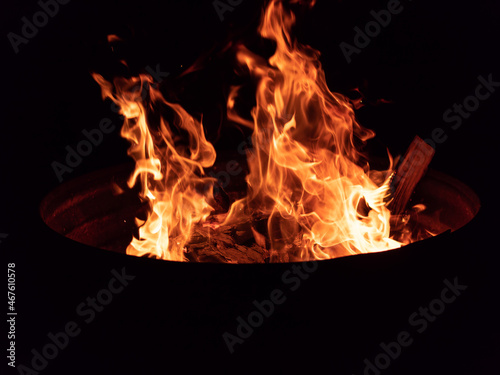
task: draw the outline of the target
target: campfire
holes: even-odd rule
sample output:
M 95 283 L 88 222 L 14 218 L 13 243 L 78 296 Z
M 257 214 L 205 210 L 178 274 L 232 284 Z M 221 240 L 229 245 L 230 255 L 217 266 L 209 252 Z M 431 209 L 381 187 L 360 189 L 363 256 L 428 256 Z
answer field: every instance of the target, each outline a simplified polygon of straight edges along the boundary
M 355 111 L 362 103 L 329 90 L 319 59 L 319 52 L 297 41 L 292 33 L 296 15 L 280 0 L 272 0 L 264 11 L 259 28 L 259 36 L 274 43 L 275 53 L 267 60 L 239 42 L 227 47 L 234 55 L 236 73 L 253 83 L 255 88 L 255 104 L 250 113 L 243 113 L 241 86 L 232 87 L 227 102 L 227 119 L 251 132 L 251 145 L 239 162 L 247 173 L 233 177 L 224 188 L 209 172 L 223 163 L 213 146 L 207 139 L 202 117 L 191 115 L 181 104 L 168 101 L 150 75 L 107 80 L 97 73 L 94 77 L 101 87 L 103 98 L 108 98 L 118 105 L 125 119 L 120 134 L 130 142 L 128 153 L 135 162 L 134 168 L 120 167 L 65 184 L 46 198 L 41 208 L 45 222 L 57 231 L 84 243 L 137 256 L 145 256 L 174 261 L 209 261 L 232 263 L 251 263 L 319 260 L 394 249 L 464 225 L 476 214 L 479 204 L 474 193 L 458 181 L 434 172 L 426 173 L 435 150 L 417 137 L 404 156 L 393 159 L 388 152 L 385 170 L 372 170 L 373 160 L 363 150 L 367 141 L 375 136 L 374 132 L 361 126 L 356 120 Z M 75 207 L 80 207 L 84 200 L 90 207 L 75 215 Z M 312 7 L 315 1 L 291 1 Z M 83 198 L 73 200 L 75 188 Z

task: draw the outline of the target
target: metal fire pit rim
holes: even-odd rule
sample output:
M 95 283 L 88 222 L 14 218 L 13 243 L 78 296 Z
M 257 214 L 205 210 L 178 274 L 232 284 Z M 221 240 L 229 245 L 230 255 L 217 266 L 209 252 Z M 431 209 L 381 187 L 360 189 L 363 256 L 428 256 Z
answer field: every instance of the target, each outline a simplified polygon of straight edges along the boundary
M 53 231 L 65 237 L 70 240 L 95 249 L 106 250 L 101 247 L 83 243 L 67 236 L 68 233 L 64 233 L 52 227 L 47 221 L 56 216 L 61 208 L 50 210 L 51 205 L 56 202 L 58 196 L 69 191 L 73 192 L 78 191 L 78 194 L 72 194 L 71 199 L 75 202 L 83 200 L 85 194 L 91 195 L 95 194 L 96 190 L 109 188 L 111 184 L 116 183 L 119 185 L 124 183 L 124 176 L 127 177 L 132 172 L 134 167 L 133 163 L 125 163 L 94 171 L 72 179 L 61 184 L 48 193 L 40 202 L 39 207 L 39 213 L 43 223 Z M 468 186 L 455 178 L 441 172 L 429 169 L 426 175 L 427 178 L 436 179 L 442 183 L 444 182 L 463 193 L 462 196 L 469 201 L 468 206 L 472 208 L 469 214 L 470 218 L 462 225 L 449 231 L 454 232 L 466 226 L 469 222 L 475 218 L 480 209 L 480 200 L 476 193 Z M 375 255 L 410 248 L 416 243 L 420 243 L 429 239 L 424 239 L 395 249 L 380 251 L 382 252 L 355 254 L 338 258 L 321 260 L 337 260 L 343 258 L 350 258 L 357 255 Z M 168 261 L 171 263 L 195 263 L 245 265 L 253 264 L 257 265 L 274 263 L 227 263 L 214 261 L 190 262 Z M 95 180 L 103 181 L 107 181 L 106 184 L 96 187 Z M 446 231 L 431 238 L 435 238 L 449 232 Z M 285 263 L 304 263 L 300 261 L 291 261 Z M 148 259 L 164 261 L 160 259 L 142 257 Z

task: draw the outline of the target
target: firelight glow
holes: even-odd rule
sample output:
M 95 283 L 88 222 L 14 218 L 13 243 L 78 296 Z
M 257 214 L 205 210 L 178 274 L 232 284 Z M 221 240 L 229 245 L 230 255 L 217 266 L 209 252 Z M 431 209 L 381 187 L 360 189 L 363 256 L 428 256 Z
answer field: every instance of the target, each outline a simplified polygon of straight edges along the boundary
M 257 81 L 256 104 L 252 111 L 253 122 L 242 118 L 233 110 L 239 89 L 233 88 L 227 103 L 228 118 L 252 129 L 253 151 L 246 156 L 250 173 L 246 176 L 247 192 L 245 197 L 234 202 L 220 225 L 232 225 L 251 220 L 257 215 L 267 219 L 266 243 L 269 249 L 271 262 L 303 261 L 382 251 L 399 247 L 403 244 L 390 237 L 389 185 L 392 169 L 385 171 L 370 170 L 369 165 L 361 162 L 361 155 L 356 145 L 374 137 L 374 132 L 359 125 L 355 118 L 353 104 L 344 96 L 329 90 L 319 59 L 319 52 L 296 41 L 290 33 L 296 17 L 280 0 L 272 0 L 264 12 L 259 29 L 260 35 L 275 42 L 275 54 L 267 60 L 241 45 L 237 46 L 236 61 Z M 167 260 L 186 261 L 184 252 L 196 225 L 203 225 L 211 213 L 212 189 L 215 179 L 206 176 L 204 170 L 215 164 L 216 154 L 213 145 L 207 141 L 202 123 L 189 114 L 180 105 L 166 101 L 149 76 L 145 75 L 129 79 L 115 79 L 113 85 L 94 73 L 94 78 L 101 85 L 103 96 L 111 98 L 120 108 L 125 120 L 121 133 L 131 144 L 128 152 L 137 164 L 128 182 L 131 188 L 139 179 L 142 198 L 150 203 L 150 213 L 144 223 L 138 220 L 140 239 L 134 238 L 126 250 L 128 254 L 139 256 L 147 255 Z M 159 105 L 168 107 L 174 115 L 170 122 L 158 115 L 154 109 Z M 141 100 L 141 91 L 133 88 L 149 89 L 149 100 Z M 178 142 L 181 133 L 187 134 L 188 142 Z M 297 1 L 308 5 L 312 7 L 316 1 Z

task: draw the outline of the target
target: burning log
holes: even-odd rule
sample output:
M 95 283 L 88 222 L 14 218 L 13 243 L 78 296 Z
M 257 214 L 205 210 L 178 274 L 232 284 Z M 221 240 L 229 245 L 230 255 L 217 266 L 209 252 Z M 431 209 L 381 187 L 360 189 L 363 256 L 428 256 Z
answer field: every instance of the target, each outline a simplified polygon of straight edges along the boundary
M 195 229 L 190 241 L 187 246 L 186 257 L 189 261 L 203 262 L 232 263 L 236 264 L 253 263 L 267 263 L 269 260 L 269 251 L 255 242 L 250 222 L 234 225 L 221 226 L 215 229 L 207 226 L 199 226 Z
M 417 185 L 424 175 L 435 153 L 434 149 L 420 138 L 416 136 L 407 151 L 404 157 L 400 162 L 396 170 L 392 181 L 391 188 L 393 192 L 393 198 L 388 206 L 393 215 L 398 215 L 404 212 L 409 200 Z

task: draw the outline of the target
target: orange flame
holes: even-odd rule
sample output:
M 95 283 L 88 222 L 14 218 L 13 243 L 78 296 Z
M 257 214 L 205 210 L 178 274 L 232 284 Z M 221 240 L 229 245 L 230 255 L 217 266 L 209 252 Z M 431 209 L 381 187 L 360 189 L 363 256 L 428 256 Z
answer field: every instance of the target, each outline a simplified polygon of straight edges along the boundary
M 94 74 L 94 79 L 101 85 L 103 98 L 110 97 L 120 108 L 125 120 L 120 134 L 132 144 L 127 153 L 136 161 L 136 168 L 128 181 L 128 186 L 132 188 L 140 178 L 141 197 L 150 202 L 152 210 L 144 224 L 139 229 L 140 239 L 133 238 L 127 249 L 127 254 L 139 256 L 147 254 L 166 260 L 183 261 L 185 244 L 190 239 L 194 225 L 208 217 L 212 209 L 208 203 L 212 195 L 207 187 L 213 183 L 213 178 L 203 177 L 204 169 L 213 165 L 216 155 L 213 146 L 206 140 L 202 123 L 191 116 L 179 105 L 167 102 L 155 86 L 151 77 L 144 75 L 130 79 L 115 79 L 113 85 L 104 80 L 102 76 Z M 153 131 L 148 124 L 147 109 L 155 108 L 162 105 L 166 106 L 175 118 L 171 125 L 161 117 L 159 128 Z M 187 146 L 178 144 L 174 132 L 182 131 L 187 133 L 189 141 Z M 145 94 L 149 95 L 150 107 L 145 107 Z
M 319 52 L 299 44 L 291 38 L 290 30 L 296 20 L 294 14 L 285 10 L 282 1 L 277 0 L 270 2 L 259 29 L 261 36 L 276 42 L 276 52 L 267 62 L 241 45 L 237 54 L 238 62 L 246 67 L 252 76 L 258 79 L 257 104 L 253 111 L 253 143 L 256 151 L 249 157 L 250 174 L 246 177 L 249 188 L 248 196 L 235 203 L 225 223 L 248 219 L 241 213 L 254 214 L 258 212 L 268 217 L 268 231 L 274 261 L 323 259 L 352 254 L 380 251 L 401 246 L 400 243 L 389 238 L 389 226 L 390 213 L 384 201 L 389 191 L 389 173 L 367 171 L 358 165 L 359 154 L 354 144 L 355 138 L 364 141 L 374 136 L 372 131 L 363 128 L 356 122 L 351 104 L 344 96 L 329 91 L 319 59 Z
M 247 196 L 232 205 L 223 224 L 242 222 L 262 218 L 267 219 L 267 238 L 272 261 L 324 259 L 353 254 L 382 251 L 401 246 L 400 242 L 390 238 L 390 213 L 386 206 L 389 191 L 390 171 L 370 171 L 368 165 L 360 165 L 360 154 L 355 145 L 374 136 L 373 132 L 360 126 L 356 121 L 352 104 L 346 97 L 329 91 L 319 59 L 319 52 L 294 40 L 290 32 L 295 20 L 294 14 L 286 10 L 281 0 L 272 0 L 264 13 L 259 30 L 262 37 L 273 40 L 276 44 L 276 53 L 267 61 L 240 45 L 237 49 L 236 59 L 258 82 L 255 107 L 252 112 L 253 122 L 237 116 L 233 111 L 239 88 L 232 88 L 227 104 L 228 118 L 253 129 L 252 139 L 254 151 L 248 154 L 249 174 L 246 178 L 248 186 Z M 140 228 L 140 239 L 134 238 L 126 250 L 128 254 L 140 256 L 147 254 L 168 260 L 185 261 L 184 249 L 193 232 L 194 225 L 206 220 L 212 210 L 209 203 L 213 199 L 211 190 L 214 179 L 204 177 L 204 169 L 213 165 L 216 155 L 213 146 L 206 140 L 202 123 L 191 116 L 180 105 L 167 102 L 153 83 L 151 77 L 144 75 L 130 79 L 117 79 L 111 84 L 95 73 L 94 77 L 101 86 L 104 97 L 110 97 L 120 108 L 126 119 L 120 134 L 131 142 L 129 153 L 137 164 L 127 184 L 131 187 L 140 179 L 141 198 L 150 202 L 152 212 Z M 149 115 L 159 106 L 166 107 L 173 115 L 174 121 L 167 122 L 162 116 L 156 129 Z M 188 134 L 188 142 L 181 143 L 178 135 L 181 131 Z M 254 233 L 260 245 L 265 245 L 261 233 Z

